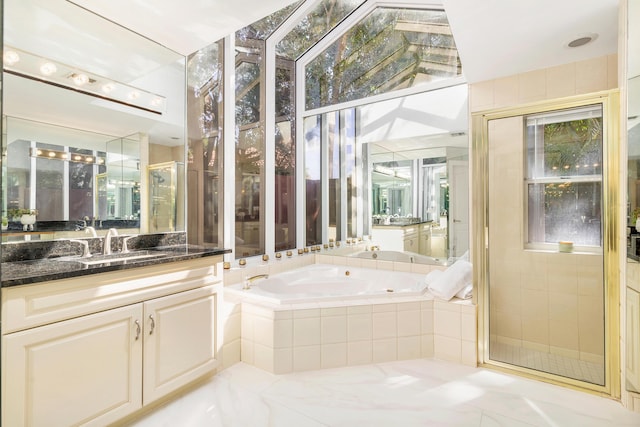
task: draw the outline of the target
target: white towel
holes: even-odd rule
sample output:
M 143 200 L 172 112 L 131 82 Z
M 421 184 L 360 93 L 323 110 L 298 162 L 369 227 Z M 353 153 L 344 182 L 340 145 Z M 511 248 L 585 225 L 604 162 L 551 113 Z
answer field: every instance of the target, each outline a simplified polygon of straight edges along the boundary
M 472 282 L 472 265 L 469 261 L 459 260 L 436 277 L 428 286 L 429 291 L 436 297 L 446 300 L 450 300 L 459 292 Z
M 457 298 L 465 300 L 467 299 L 471 299 L 473 294 L 473 286 L 471 283 L 467 285 L 455 295 Z

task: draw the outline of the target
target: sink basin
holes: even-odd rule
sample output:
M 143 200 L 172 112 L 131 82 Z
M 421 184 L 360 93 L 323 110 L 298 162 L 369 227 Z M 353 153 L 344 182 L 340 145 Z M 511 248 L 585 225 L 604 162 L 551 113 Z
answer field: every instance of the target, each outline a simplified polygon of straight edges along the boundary
M 148 251 L 134 251 L 136 252 L 109 254 L 111 255 L 99 255 L 86 258 L 78 257 L 65 257 L 58 259 L 62 261 L 70 261 L 80 263 L 87 266 L 101 264 L 116 262 L 120 262 L 125 263 L 129 261 L 140 260 L 164 257 L 167 253 Z

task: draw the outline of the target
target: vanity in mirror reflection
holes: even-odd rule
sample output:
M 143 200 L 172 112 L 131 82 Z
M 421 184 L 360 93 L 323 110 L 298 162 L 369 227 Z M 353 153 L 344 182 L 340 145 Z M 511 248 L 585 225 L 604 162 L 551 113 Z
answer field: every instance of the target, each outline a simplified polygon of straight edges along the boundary
M 424 140 L 419 137 L 398 147 L 395 143 L 370 143 L 372 223 L 371 238 L 387 250 L 411 252 L 438 258 L 459 257 L 468 249 L 468 151 L 463 133 L 455 137 L 448 135 Z
M 4 5 L 3 133 L 2 191 L 3 241 L 69 238 L 83 236 L 86 229 L 91 226 L 101 235 L 111 228 L 117 228 L 122 233 L 146 233 L 184 230 L 184 180 L 176 176 L 184 172 L 185 62 L 184 57 L 66 1 L 58 0 L 5 0 Z M 33 231 L 24 232 L 19 213 L 29 210 L 37 213 Z M 162 180 L 154 178 L 154 172 L 163 175 Z

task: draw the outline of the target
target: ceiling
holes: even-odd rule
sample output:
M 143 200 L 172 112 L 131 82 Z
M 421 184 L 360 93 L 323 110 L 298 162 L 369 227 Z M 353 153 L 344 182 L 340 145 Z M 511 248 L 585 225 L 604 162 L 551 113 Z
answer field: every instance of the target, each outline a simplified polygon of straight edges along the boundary
M 460 55 L 465 76 L 471 83 L 610 54 L 617 53 L 618 0 L 539 0 L 526 2 L 510 0 L 415 0 L 427 4 L 442 3 L 447 13 Z M 176 0 L 111 0 L 105 3 L 88 0 L 69 0 L 145 36 L 183 55 L 187 55 L 293 2 L 289 0 Z M 567 42 L 586 34 L 597 34 L 595 41 L 579 48 L 566 48 Z

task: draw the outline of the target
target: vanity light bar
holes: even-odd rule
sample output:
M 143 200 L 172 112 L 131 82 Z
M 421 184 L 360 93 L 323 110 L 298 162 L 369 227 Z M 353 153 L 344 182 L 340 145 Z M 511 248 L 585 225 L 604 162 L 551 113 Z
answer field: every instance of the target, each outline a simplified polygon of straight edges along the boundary
M 4 71 L 12 74 L 69 89 L 88 95 L 158 114 L 163 114 L 166 110 L 166 97 L 91 73 L 61 63 L 47 58 L 42 57 L 5 45 L 4 49 L 3 62 Z
M 105 158 L 91 155 L 46 149 L 36 148 L 31 148 L 30 153 L 31 157 L 41 158 L 74 162 L 88 164 L 96 164 L 100 165 L 105 164 Z

